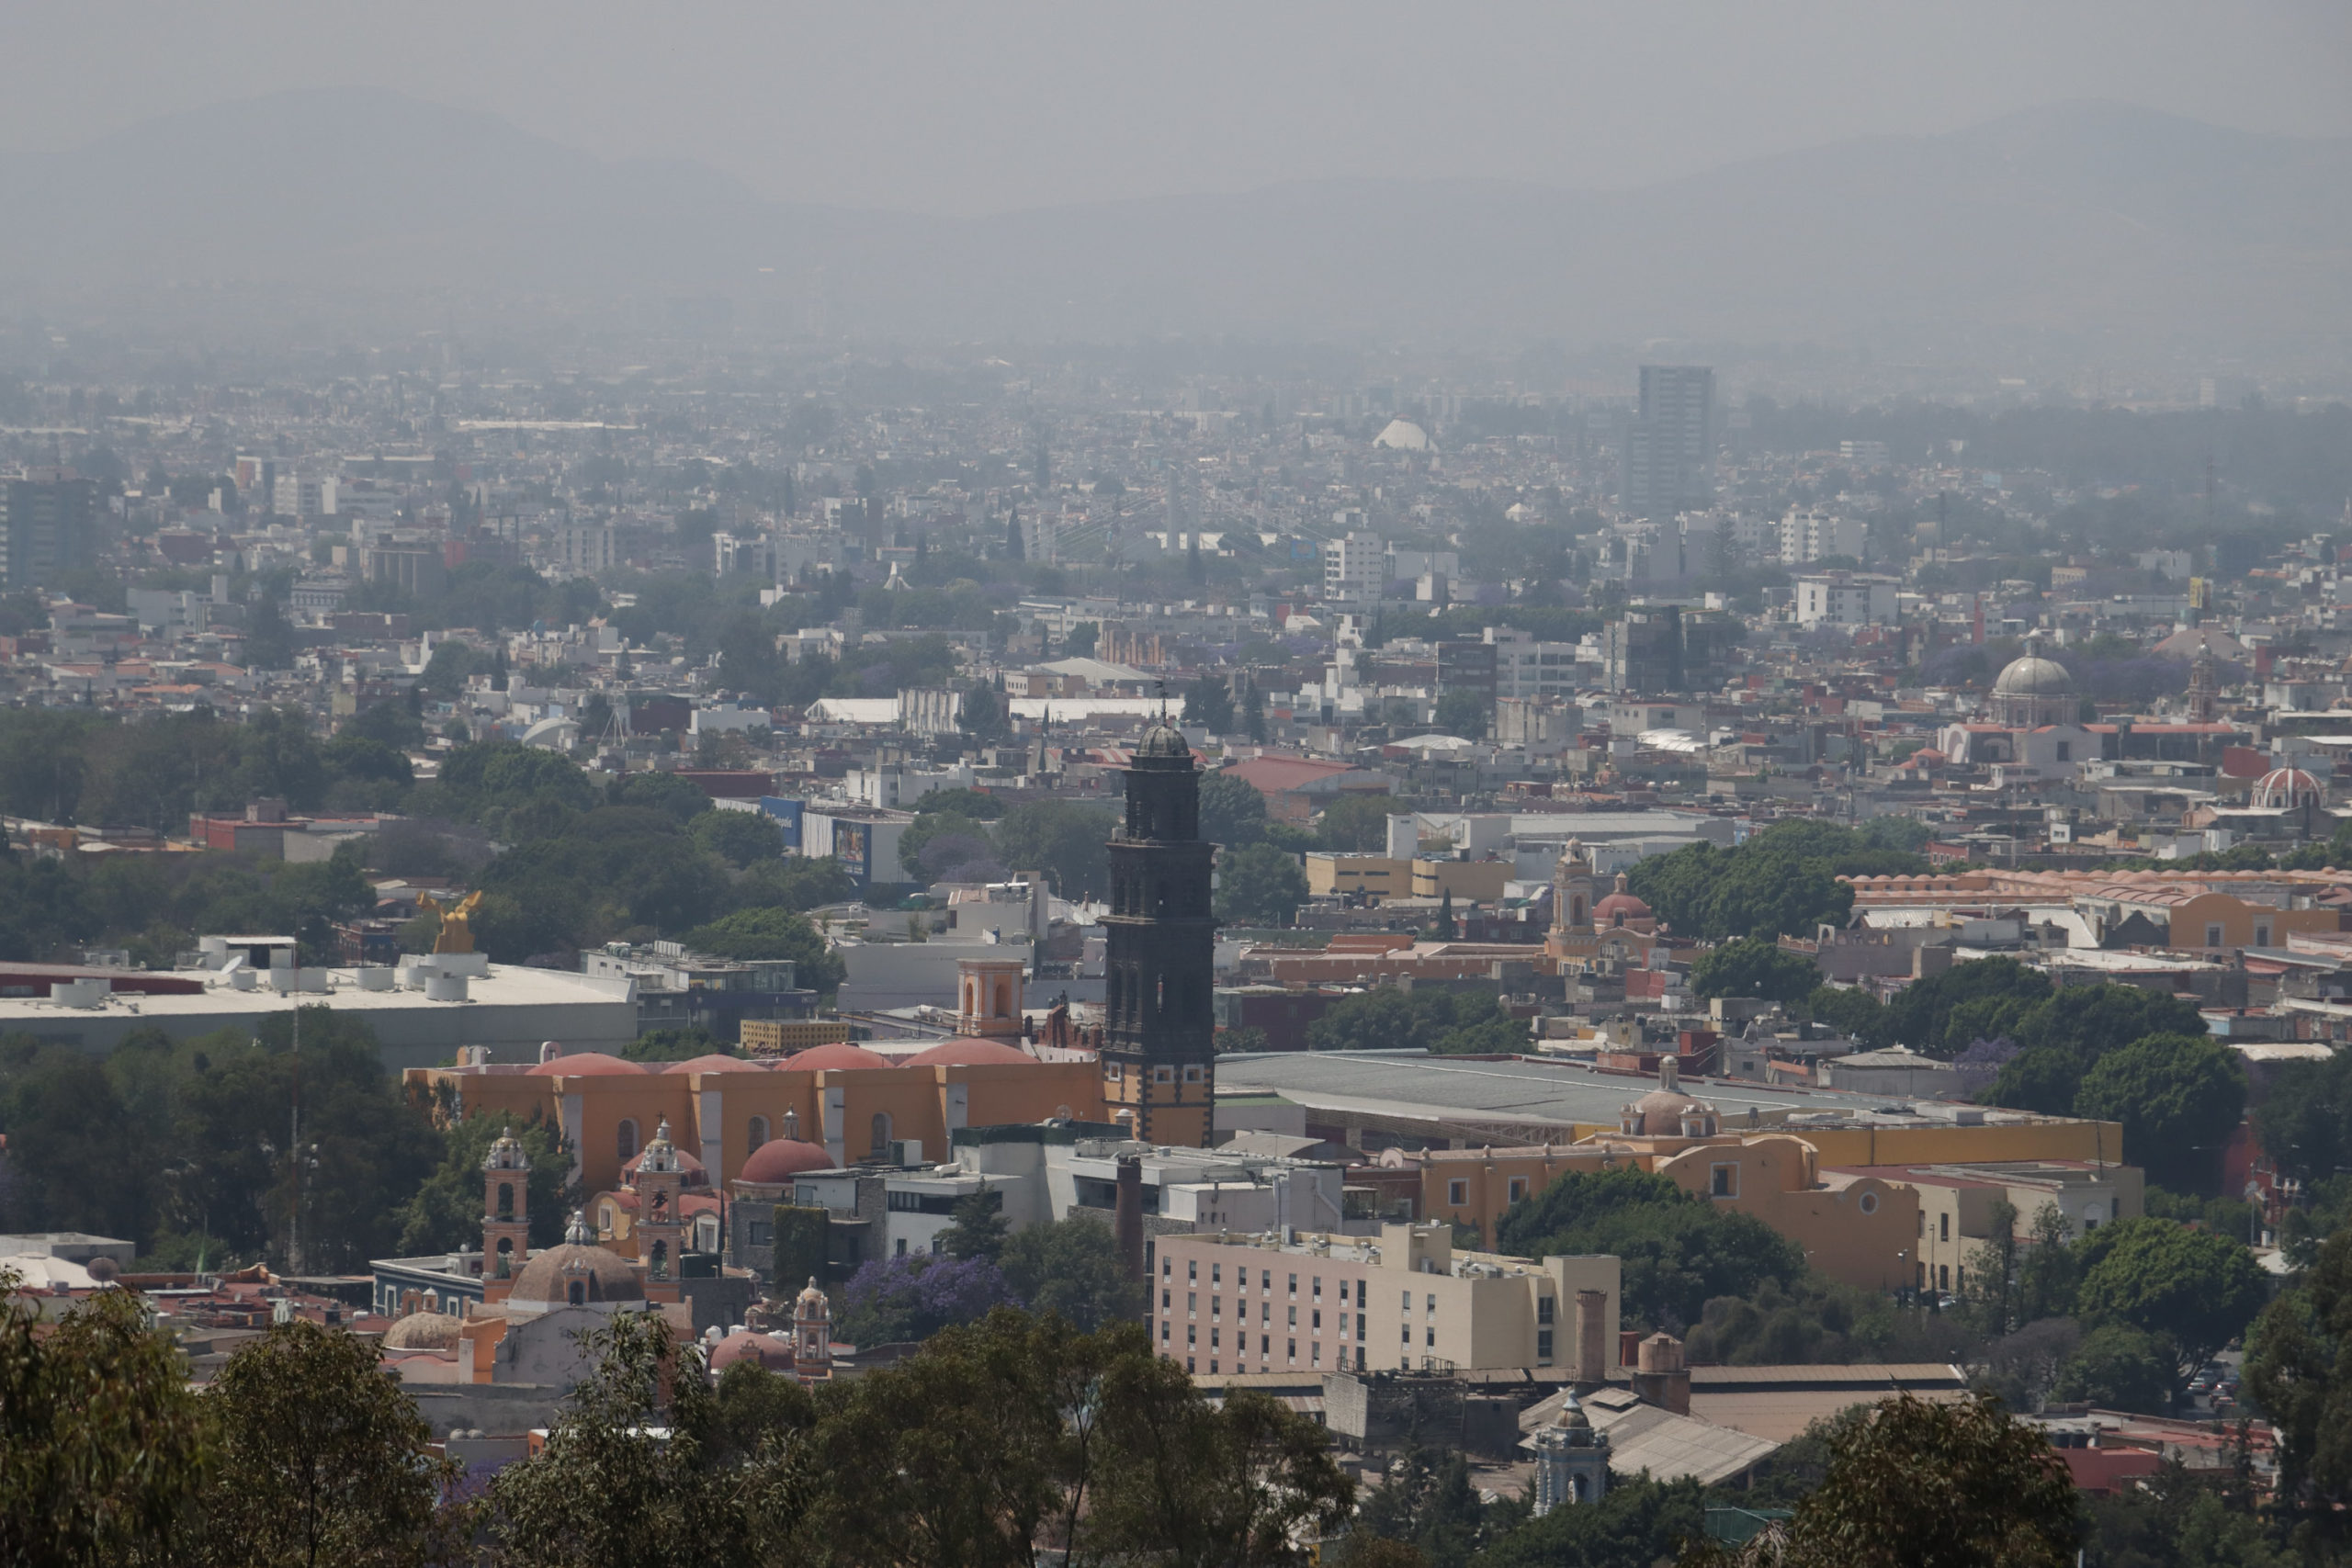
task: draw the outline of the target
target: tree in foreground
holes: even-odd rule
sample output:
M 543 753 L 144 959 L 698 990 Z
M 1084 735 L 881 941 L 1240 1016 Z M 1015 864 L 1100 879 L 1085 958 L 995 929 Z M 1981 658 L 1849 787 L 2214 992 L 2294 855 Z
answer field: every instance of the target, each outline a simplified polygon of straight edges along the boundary
M 619 1314 L 589 1336 L 597 1368 L 575 1390 L 539 1453 L 502 1472 L 489 1492 L 489 1521 L 500 1564 L 514 1568 L 572 1568 L 627 1563 L 641 1568 L 698 1568 L 713 1562 L 753 1563 L 770 1560 L 754 1552 L 756 1523 L 777 1524 L 792 1490 L 781 1461 L 745 1465 L 732 1461 L 747 1439 L 771 1454 L 773 1447 L 729 1425 L 694 1346 L 680 1343 L 657 1314 Z
M 51 1326 L 7 1298 L 16 1278 L 0 1272 L 0 1563 L 87 1565 L 168 1562 L 176 1534 L 198 1487 L 200 1446 L 198 1412 L 175 1346 L 149 1329 L 138 1303 L 122 1292 L 102 1292 Z
M 397 1568 L 454 1560 L 464 1536 L 462 1513 L 445 1505 L 455 1468 L 428 1455 L 429 1431 L 410 1394 L 384 1370 L 375 1343 L 298 1319 L 240 1348 L 213 1381 L 203 1402 L 211 1450 L 202 1498 L 199 1561 L 209 1565 L 288 1564 Z
M 1767 1532 L 1736 1555 L 1708 1542 L 1694 1542 L 1683 1552 L 1682 1564 L 1777 1563 L 1791 1568 L 2059 1568 L 2075 1560 L 2077 1507 L 2071 1476 L 2038 1430 L 2010 1419 L 1996 1398 L 1983 1396 L 1951 1404 L 1931 1404 L 1908 1394 L 1879 1403 L 1869 1417 L 1837 1433 L 1824 1483 L 1801 1503 L 1784 1532 Z
M 2314 1545 L 2340 1550 L 2352 1531 L 2346 1523 L 2352 1506 L 2352 1228 L 2342 1228 L 2321 1245 L 2316 1260 L 2294 1286 L 2267 1306 L 2249 1335 L 2244 1381 L 2276 1430 L 2279 1469 L 2278 1504 L 2300 1516 Z

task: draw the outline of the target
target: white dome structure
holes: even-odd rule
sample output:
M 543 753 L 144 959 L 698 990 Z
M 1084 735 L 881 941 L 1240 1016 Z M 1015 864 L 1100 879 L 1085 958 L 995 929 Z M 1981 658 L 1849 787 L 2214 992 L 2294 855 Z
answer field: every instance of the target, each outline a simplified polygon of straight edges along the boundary
M 1430 446 L 1427 434 L 1419 425 L 1402 419 L 1395 419 L 1374 438 L 1374 446 L 1397 450 L 1426 451 Z

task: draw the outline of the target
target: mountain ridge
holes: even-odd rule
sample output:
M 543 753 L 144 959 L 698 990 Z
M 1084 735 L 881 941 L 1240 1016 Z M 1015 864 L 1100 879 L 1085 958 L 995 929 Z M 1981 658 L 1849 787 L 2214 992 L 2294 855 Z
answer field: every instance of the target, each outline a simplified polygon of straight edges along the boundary
M 426 302 L 537 300 L 584 312 L 624 296 L 725 299 L 739 327 L 931 337 L 1120 338 L 1169 333 L 1482 343 L 1663 338 L 1847 342 L 1997 332 L 2156 342 L 2191 332 L 2224 344 L 2352 331 L 2352 141 L 2240 131 L 2123 104 L 2047 105 L 1944 134 L 1855 138 L 1768 154 L 1648 185 L 1603 191 L 1481 178 L 1289 180 L 1248 189 L 1041 206 L 968 219 L 771 200 L 695 160 L 608 160 L 537 137 L 487 111 L 443 108 L 390 92 L 306 89 L 161 117 L 64 152 L 0 154 L 0 208 L 18 217 L 0 252 L 0 305 L 164 315 L 209 290 L 283 290 L 318 310 L 361 299 L 395 316 Z

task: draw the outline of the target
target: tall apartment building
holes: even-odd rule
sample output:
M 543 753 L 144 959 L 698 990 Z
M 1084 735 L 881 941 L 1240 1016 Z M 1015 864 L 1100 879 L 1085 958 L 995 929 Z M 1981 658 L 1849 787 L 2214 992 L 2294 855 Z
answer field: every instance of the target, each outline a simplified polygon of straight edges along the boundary
M 1579 666 L 1577 644 L 1538 641 L 1529 634 L 1509 628 L 1491 628 L 1487 634 L 1496 649 L 1495 693 L 1498 701 L 1569 695 L 1598 673 L 1589 666 Z
M 1867 547 L 1867 525 L 1863 519 L 1833 514 L 1820 508 L 1792 508 L 1782 518 L 1780 530 L 1780 560 L 1784 564 L 1804 564 L 1838 556 L 1860 561 Z
M 338 514 L 338 486 L 335 479 L 281 474 L 274 480 L 271 509 L 275 514 L 306 521 Z
M 9 589 L 58 585 L 61 574 L 91 565 L 96 558 L 96 502 L 95 483 L 62 468 L 44 468 L 0 483 L 0 584 Z
M 1671 604 L 1631 606 L 1621 619 L 1609 624 L 1602 632 L 1602 684 L 1610 691 L 1643 694 L 1675 693 L 1710 688 L 1716 683 L 1730 649 L 1737 644 L 1741 627 L 1736 620 L 1719 614 L 1689 612 Z
M 549 565 L 558 566 L 577 576 L 592 576 L 616 568 L 621 563 L 617 530 L 609 524 L 566 523 L 557 526 L 548 536 L 546 551 Z
M 1497 645 L 1490 640 L 1449 639 L 1438 642 L 1438 690 L 1442 694 L 1465 691 L 1475 694 L 1490 721 L 1498 694 L 1499 662 Z M 1490 627 L 1486 635 L 1490 638 L 1494 633 Z
M 1620 502 L 1627 515 L 1665 519 L 1680 511 L 1702 509 L 1713 502 L 1714 439 L 1713 418 L 1714 376 L 1711 367 L 1644 366 L 1639 368 L 1639 406 L 1625 436 Z
M 1294 1236 L 1165 1234 L 1157 1238 L 1147 1328 L 1161 1356 L 1183 1360 L 1188 1371 L 1209 1373 L 1528 1368 L 1576 1363 L 1579 1296 L 1599 1336 L 1598 1357 L 1607 1373 L 1620 1369 L 1621 1262 L 1613 1256 L 1552 1257 L 1539 1260 L 1453 1249 L 1447 1225 L 1387 1224 L 1377 1236 L 1317 1234 Z
M 1899 583 L 1894 578 L 1838 571 L 1796 579 L 1795 611 L 1799 624 L 1809 628 L 1826 624 L 1838 626 L 1889 625 L 1897 619 Z
M 431 598 L 447 591 L 448 576 L 444 549 L 435 544 L 374 547 L 365 552 L 365 574 L 368 581 L 387 584 L 421 598 Z
M 1324 543 L 1325 589 L 1326 598 L 1343 601 L 1364 601 L 1379 599 L 1386 585 L 1388 558 L 1384 542 L 1377 534 L 1353 530 Z

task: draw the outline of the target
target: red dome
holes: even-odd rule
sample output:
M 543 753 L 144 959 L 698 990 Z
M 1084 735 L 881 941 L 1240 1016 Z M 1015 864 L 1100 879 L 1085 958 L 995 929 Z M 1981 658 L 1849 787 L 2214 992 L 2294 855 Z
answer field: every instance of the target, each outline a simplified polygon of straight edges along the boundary
M 2293 807 L 2308 800 L 2324 801 L 2325 789 L 2312 774 L 2301 769 L 2289 767 L 2276 769 L 2263 775 L 2253 787 L 2251 804 L 2257 807 Z
M 650 1071 L 644 1065 L 627 1061 L 605 1054 L 592 1052 L 563 1055 L 537 1065 L 529 1068 L 529 1076 L 605 1076 L 620 1074 L 643 1074 Z
M 1593 908 L 1593 920 L 1596 925 L 1614 923 L 1620 917 L 1627 920 L 1649 918 L 1653 912 L 1649 905 L 1629 892 L 1627 876 L 1621 872 L 1616 878 L 1615 890 L 1597 902 Z
M 785 1337 L 740 1329 L 719 1340 L 711 1352 L 709 1363 L 712 1372 L 721 1371 L 740 1360 L 754 1360 L 771 1371 L 788 1371 L 794 1367 L 794 1352 L 789 1339 Z
M 838 1042 L 812 1047 L 784 1059 L 780 1066 L 786 1071 L 831 1071 L 891 1067 L 893 1064 L 888 1059 L 846 1042 Z
M 766 1070 L 761 1064 L 742 1058 L 717 1054 L 708 1054 L 703 1055 L 665 1065 L 659 1070 L 664 1074 L 687 1074 L 718 1072 L 759 1072 Z
M 740 1181 L 766 1185 L 783 1184 L 800 1173 L 838 1168 L 833 1156 L 822 1146 L 794 1138 L 779 1137 L 769 1140 L 752 1152 L 737 1175 Z
M 1036 1058 L 1000 1041 L 977 1036 L 963 1036 L 949 1039 L 905 1059 L 902 1065 L 907 1066 L 996 1065 L 1006 1064 L 1036 1065 Z

